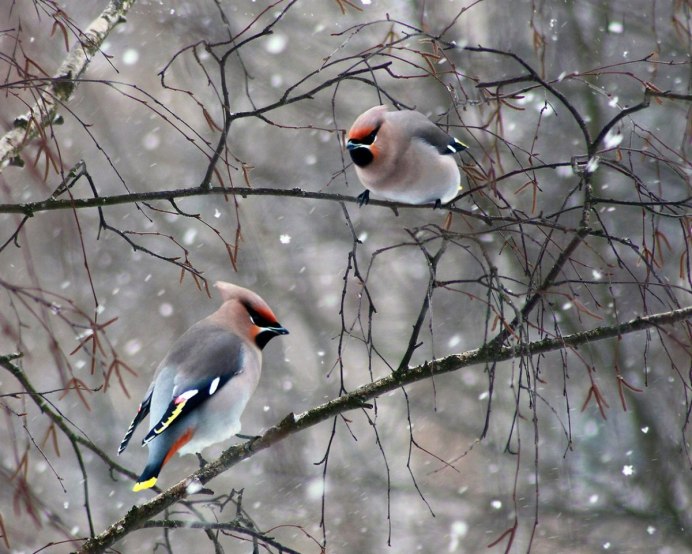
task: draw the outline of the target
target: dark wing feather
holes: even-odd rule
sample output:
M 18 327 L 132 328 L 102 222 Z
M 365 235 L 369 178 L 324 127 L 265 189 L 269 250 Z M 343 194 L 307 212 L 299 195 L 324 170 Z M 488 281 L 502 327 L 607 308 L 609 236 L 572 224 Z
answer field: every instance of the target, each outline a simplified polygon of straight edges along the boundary
M 468 146 L 459 140 L 452 136 L 451 139 L 444 152 L 441 152 L 441 154 L 451 154 L 460 152 L 468 149 Z
M 198 385 L 184 391 L 170 402 L 166 410 L 160 420 L 148 433 L 142 441 L 142 445 L 147 444 L 157 436 L 163 432 L 172 424 L 176 421 L 184 419 L 185 416 L 193 411 L 225 385 L 238 372 L 219 376 L 201 381 Z
M 120 455 L 126 448 L 134 432 L 143 419 L 149 414 L 152 396 L 153 394 L 153 387 L 151 387 L 147 395 L 138 408 L 137 414 L 132 421 L 125 435 L 118 448 L 118 455 Z

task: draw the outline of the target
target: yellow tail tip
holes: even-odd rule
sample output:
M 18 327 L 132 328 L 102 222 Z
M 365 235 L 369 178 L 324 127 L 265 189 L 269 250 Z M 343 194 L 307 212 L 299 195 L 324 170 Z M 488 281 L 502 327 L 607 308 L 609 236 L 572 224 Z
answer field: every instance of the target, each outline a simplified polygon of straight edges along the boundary
M 152 487 L 156 484 L 157 480 L 157 477 L 153 477 L 145 481 L 139 482 L 138 482 L 134 485 L 132 490 L 135 492 L 138 492 L 142 490 L 148 489 Z

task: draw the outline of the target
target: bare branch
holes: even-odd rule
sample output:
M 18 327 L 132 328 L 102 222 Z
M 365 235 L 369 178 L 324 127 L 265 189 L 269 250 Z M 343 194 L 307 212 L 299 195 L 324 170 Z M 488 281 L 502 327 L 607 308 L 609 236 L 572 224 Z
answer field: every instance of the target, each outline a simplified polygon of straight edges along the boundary
M 96 537 L 86 540 L 78 552 L 82 554 L 102 552 L 131 532 L 144 526 L 149 519 L 188 495 L 189 485 L 193 483 L 205 484 L 229 468 L 284 439 L 346 411 L 362 407 L 363 403 L 405 385 L 430 378 L 431 373 L 440 374 L 456 371 L 464 367 L 487 362 L 508 360 L 529 354 L 535 355 L 588 343 L 687 320 L 692 316 L 692 306 L 682 309 L 636 318 L 621 324 L 601 327 L 588 331 L 551 339 L 546 339 L 514 347 L 498 347 L 491 344 L 461 354 L 439 359 L 408 369 L 395 372 L 388 376 L 368 384 L 299 415 L 289 414 L 286 418 L 257 438 L 228 449 L 216 460 L 142 505 L 132 507 L 125 516 Z
M 23 122 L 0 138 L 0 172 L 12 159 L 20 155 L 24 147 L 41 133 L 43 129 L 52 125 L 57 113 L 60 103 L 68 101 L 74 93 L 79 79 L 110 33 L 117 25 L 125 21 L 125 16 L 136 0 L 111 0 L 109 4 L 99 16 L 84 31 L 77 44 L 74 45 L 50 81 L 49 91 L 42 95 L 42 99 L 31 107 L 27 113 L 16 120 Z

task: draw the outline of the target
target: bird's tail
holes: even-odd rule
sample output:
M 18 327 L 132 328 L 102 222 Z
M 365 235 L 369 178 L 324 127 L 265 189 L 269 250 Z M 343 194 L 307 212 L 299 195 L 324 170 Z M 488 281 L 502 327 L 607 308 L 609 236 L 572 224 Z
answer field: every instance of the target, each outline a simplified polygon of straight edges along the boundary
M 149 442 L 149 459 L 147 464 L 134 486 L 132 491 L 136 492 L 150 488 L 156 484 L 158 476 L 162 468 L 181 447 L 190 441 L 194 433 L 194 428 L 190 427 L 176 437 L 167 436 L 165 433 L 156 437 L 156 441 Z
M 135 492 L 151 488 L 156 484 L 158 476 L 163 465 L 162 461 L 152 463 L 148 463 L 139 477 L 132 490 Z

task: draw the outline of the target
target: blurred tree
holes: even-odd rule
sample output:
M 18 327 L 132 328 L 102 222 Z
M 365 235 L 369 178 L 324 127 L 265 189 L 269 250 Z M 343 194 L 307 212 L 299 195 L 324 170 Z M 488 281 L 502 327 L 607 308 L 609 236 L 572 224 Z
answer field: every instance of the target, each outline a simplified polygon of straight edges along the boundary
M 0 402 L 6 423 L 0 431 L 0 551 L 243 552 L 441 552 L 691 552 L 692 480 L 689 446 L 692 288 L 691 267 L 691 5 L 683 0 L 663 2 L 451 1 L 294 0 L 169 2 L 34 0 L 0 6 L 1 119 L 0 156 L 0 323 Z M 225 450 L 210 447 L 202 470 L 190 456 L 168 463 L 155 499 L 129 491 L 146 452 L 113 456 L 153 370 L 176 336 L 216 307 L 209 284 L 218 278 L 250 287 L 267 299 L 292 335 L 268 346 L 260 388 L 249 404 L 244 431 L 260 437 Z M 359 113 L 376 104 L 420 110 L 471 147 L 459 156 L 465 190 L 441 210 L 377 200 L 359 209 L 355 198 L 361 191 L 342 145 L 344 132 Z

